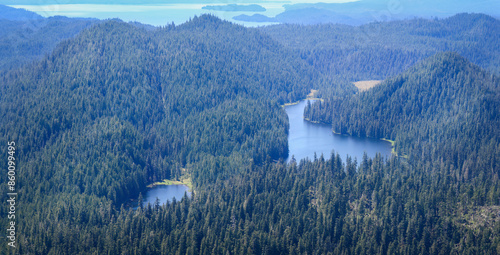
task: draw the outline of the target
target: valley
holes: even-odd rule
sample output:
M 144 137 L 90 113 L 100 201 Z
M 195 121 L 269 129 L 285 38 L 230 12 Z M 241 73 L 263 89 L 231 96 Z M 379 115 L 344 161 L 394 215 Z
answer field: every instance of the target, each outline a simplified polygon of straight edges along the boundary
M 438 19 L 410 19 L 351 26 L 336 24 L 301 25 L 284 24 L 253 28 L 244 27 L 210 15 L 200 15 L 180 25 L 151 26 L 118 20 L 90 20 L 37 17 L 29 21 L 2 19 L 0 78 L 0 153 L 8 155 L 8 142 L 16 141 L 16 248 L 0 245 L 3 254 L 500 254 L 500 223 L 497 216 L 500 193 L 500 40 L 500 20 L 484 14 L 460 14 Z M 148 185 L 175 188 L 176 198 L 165 204 L 155 202 L 157 194 L 147 195 Z M 317 144 L 295 136 L 298 122 L 303 132 L 317 137 Z M 135 209 L 125 205 L 131 198 L 148 202 Z M 0 191 L 8 190 L 8 176 L 0 176 Z M 310 104 L 300 100 L 309 97 L 321 99 Z M 334 140 L 343 146 L 334 149 L 328 145 Z M 0 225 L 9 226 L 8 218 L 1 217 Z M 165 184 L 190 184 L 191 194 L 186 187 Z M 10 207 L 2 206 L 0 212 L 6 215 Z M 25 24 L 38 24 L 28 30 Z M 6 191 L 0 195 L 7 202 Z

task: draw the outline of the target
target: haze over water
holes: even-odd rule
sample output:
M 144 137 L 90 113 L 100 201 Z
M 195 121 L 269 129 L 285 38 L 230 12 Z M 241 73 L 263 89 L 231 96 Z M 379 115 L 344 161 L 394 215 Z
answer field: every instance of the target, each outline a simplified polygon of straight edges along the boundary
M 27 4 L 31 1 L 22 1 L 12 4 L 8 1 L 5 3 L 0 2 L 14 8 L 20 8 L 32 11 L 44 17 L 59 16 L 105 19 L 119 18 L 126 22 L 135 21 L 156 26 L 161 26 L 173 23 L 178 25 L 187 21 L 196 15 L 199 16 L 203 14 L 212 14 L 222 19 L 247 26 L 261 26 L 277 23 L 261 22 L 246 22 L 234 20 L 233 17 L 243 14 L 249 15 L 258 14 L 274 17 L 285 10 L 284 4 L 311 3 L 318 2 L 306 0 L 300 1 L 295 0 L 289 1 L 237 1 L 233 0 L 227 1 L 222 0 L 218 1 L 165 1 L 165 4 L 154 4 L 138 1 L 132 4 L 131 1 L 111 1 L 102 1 L 97 4 L 87 0 L 71 1 L 45 0 L 47 1 L 36 1 L 36 4 Z M 233 4 L 245 5 L 256 4 L 263 7 L 267 10 L 263 12 L 239 11 L 218 11 L 202 9 L 206 5 L 226 5 Z M 355 0 L 333 0 L 328 1 L 321 1 L 328 3 L 339 3 L 357 1 Z

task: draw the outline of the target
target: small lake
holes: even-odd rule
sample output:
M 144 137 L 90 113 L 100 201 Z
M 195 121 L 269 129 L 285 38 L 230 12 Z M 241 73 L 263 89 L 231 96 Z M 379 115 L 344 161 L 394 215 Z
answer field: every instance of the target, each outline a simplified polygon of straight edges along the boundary
M 305 158 L 313 159 L 315 151 L 318 159 L 322 153 L 326 159 L 329 159 L 333 149 L 345 161 L 347 154 L 356 159 L 360 162 L 365 151 L 369 157 L 373 158 L 377 153 L 381 153 L 385 157 L 391 157 L 391 145 L 389 142 L 377 139 L 347 136 L 334 134 L 331 129 L 331 125 L 312 123 L 304 120 L 303 115 L 304 109 L 307 103 L 306 99 L 297 104 L 284 107 L 288 115 L 290 126 L 288 141 L 289 143 L 289 154 L 288 161 L 294 156 L 297 162 Z
M 148 189 L 146 193 L 143 198 L 143 206 L 147 206 L 148 202 L 153 206 L 155 203 L 157 197 L 160 201 L 160 205 L 166 204 L 168 201 L 172 202 L 173 197 L 179 202 L 183 197 L 186 191 L 189 198 L 191 196 L 191 192 L 187 191 L 190 189 L 185 185 L 157 185 L 152 188 Z

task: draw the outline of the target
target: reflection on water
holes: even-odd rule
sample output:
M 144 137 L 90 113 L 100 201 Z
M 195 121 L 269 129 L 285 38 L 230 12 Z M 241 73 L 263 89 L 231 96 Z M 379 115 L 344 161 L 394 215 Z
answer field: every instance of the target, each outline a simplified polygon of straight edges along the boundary
M 166 204 L 169 200 L 171 203 L 174 197 L 178 202 L 182 199 L 185 193 L 187 193 L 188 197 L 191 197 L 191 192 L 188 191 L 188 187 L 185 185 L 159 185 L 147 190 L 143 200 L 143 206 L 145 206 L 149 203 L 154 206 L 157 197 L 160 201 L 160 205 Z
M 289 158 L 286 160 L 289 161 L 293 155 L 297 162 L 304 158 L 308 158 L 313 159 L 315 151 L 318 158 L 322 153 L 325 158 L 330 158 L 332 150 L 339 154 L 344 161 L 349 154 L 353 159 L 356 158 L 360 162 L 365 151 L 369 157 L 374 157 L 376 153 L 380 153 L 385 157 L 391 157 L 391 145 L 389 142 L 371 138 L 366 138 L 347 136 L 334 134 L 331 129 L 330 125 L 311 123 L 303 119 L 303 112 L 307 102 L 305 100 L 296 105 L 286 106 L 285 109 L 288 115 L 290 124 L 289 137 Z

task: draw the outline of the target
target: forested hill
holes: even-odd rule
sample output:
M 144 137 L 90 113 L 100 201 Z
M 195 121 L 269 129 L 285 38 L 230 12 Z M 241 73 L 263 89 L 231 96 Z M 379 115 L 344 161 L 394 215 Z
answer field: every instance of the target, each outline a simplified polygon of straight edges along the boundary
M 277 25 L 260 28 L 285 46 L 295 49 L 313 66 L 327 74 L 344 77 L 352 81 L 376 79 L 384 79 L 399 74 L 417 62 L 440 52 L 449 51 L 457 52 L 472 62 L 493 73 L 500 74 L 500 21 L 492 17 L 482 14 L 467 14 L 463 13 L 444 19 L 414 19 L 399 21 L 371 23 L 357 27 L 353 26 L 329 24 L 309 26 L 297 25 Z
M 207 157 L 227 157 L 235 153 L 258 164 L 271 159 L 286 158 L 288 153 L 287 142 L 288 123 L 284 111 L 278 105 L 303 98 L 318 81 L 319 76 L 299 58 L 295 58 L 282 49 L 266 35 L 218 19 L 212 16 L 200 16 L 181 26 L 171 26 L 152 31 L 114 20 L 102 23 L 85 30 L 75 38 L 61 43 L 51 54 L 38 62 L 7 73 L 1 77 L 0 98 L 0 117 L 9 121 L 0 123 L 1 143 L 13 140 L 18 144 L 19 156 L 24 159 L 19 169 L 19 187 L 25 195 L 24 201 L 44 201 L 43 196 L 63 193 L 84 194 L 107 198 L 115 203 L 136 195 L 148 184 L 162 178 L 179 177 L 181 168 L 196 162 L 210 162 Z M 209 173 L 192 171 L 195 183 L 202 182 L 197 176 Z M 35 192 L 40 185 L 44 187 L 44 193 Z M 218 173 L 210 173 L 211 178 L 216 178 Z
M 322 78 L 301 59 L 286 51 L 266 35 L 221 20 L 212 16 L 204 15 L 182 25 L 150 30 L 115 20 L 106 21 L 84 30 L 76 37 L 63 42 L 40 61 L 3 73 L 0 78 L 0 116 L 4 121 L 0 125 L 0 144 L 15 141 L 17 158 L 16 187 L 22 204 L 17 208 L 18 238 L 31 253 L 48 254 L 55 239 L 53 230 L 47 230 L 43 226 L 61 226 L 53 222 L 61 220 L 64 231 L 76 232 L 83 227 L 105 229 L 93 220 L 103 221 L 124 202 L 137 197 L 151 183 L 167 178 L 191 177 L 195 189 L 204 190 L 211 183 L 227 178 L 254 165 L 260 165 L 287 157 L 288 120 L 281 104 L 302 99 Z M 68 209 L 69 203 L 72 212 L 78 212 L 78 219 L 60 214 Z M 5 175 L 1 179 L 2 190 L 7 190 Z M 28 241 L 38 237 L 42 238 L 35 243 Z M 1 207 L 1 214 L 6 214 L 6 207 Z M 2 224 L 7 224 L 7 218 L 2 217 Z M 2 199 L 9 199 L 2 192 Z M 4 145 L 1 153 L 7 153 Z M 45 233 L 43 237 L 33 233 Z
M 32 20 L 39 20 L 43 19 L 43 17 L 33 12 L 28 11 L 24 9 L 19 9 L 0 4 L 0 19 L 23 21 Z
M 333 87 L 337 96 L 350 94 L 350 87 L 341 87 L 305 61 L 303 53 L 283 46 L 258 29 L 247 29 L 204 14 L 182 25 L 151 29 L 114 20 L 96 24 L 60 44 L 41 60 L 0 74 L 0 154 L 9 156 L 7 142 L 15 141 L 16 190 L 16 248 L 0 245 L 0 254 L 368 254 L 498 254 L 500 246 L 498 211 L 499 183 L 498 174 L 498 80 L 456 54 L 440 54 L 369 92 L 342 99 L 325 98 L 325 103 L 310 118 L 323 118 L 338 103 L 338 116 L 351 117 L 349 106 L 368 122 L 358 123 L 353 118 L 345 119 L 347 130 L 360 131 L 358 124 L 374 126 L 370 130 L 394 136 L 398 146 L 414 146 L 411 139 L 418 138 L 408 160 L 363 157 L 359 165 L 348 159 L 345 163 L 335 154 L 328 160 L 321 156 L 313 162 L 305 160 L 288 164 L 281 160 L 288 155 L 287 143 L 288 121 L 281 104 L 301 99 L 314 87 Z M 163 206 L 151 205 L 132 210 L 122 203 L 144 191 L 146 185 L 165 178 L 176 179 L 191 178 L 194 188 L 192 196 Z M 430 101 L 447 108 L 436 112 L 433 105 L 415 109 L 391 97 L 399 95 L 419 107 Z M 7 190 L 8 174 L 0 175 L 0 190 Z M 395 130 L 379 123 L 379 116 L 394 124 Z M 0 226 L 11 226 L 8 217 L 0 217 Z M 0 206 L 0 214 L 7 215 L 10 207 Z M 1 200 L 8 201 L 7 192 L 1 192 Z M 360 102 L 360 98 L 369 96 L 370 102 Z M 382 105 L 388 113 L 378 111 Z M 444 126 L 452 131 L 439 131 Z M 368 111 L 381 115 L 369 116 Z M 406 120 L 415 126 L 404 125 Z
M 498 166 L 488 164 L 500 156 L 498 148 L 500 141 L 500 86 L 499 79 L 455 53 L 441 53 L 419 63 L 402 74 L 390 79 L 367 91 L 345 99 L 336 99 L 328 100 L 323 104 L 306 109 L 306 114 L 310 119 L 331 123 L 336 132 L 360 136 L 367 136 L 395 140 L 398 153 L 413 155 L 420 158 L 433 159 L 439 158 L 450 162 L 458 168 L 480 169 L 489 171 L 498 170 Z
M 78 34 L 82 30 L 89 27 L 93 24 L 100 22 L 100 20 L 84 18 L 69 18 L 60 16 L 45 18 L 35 13 L 2 5 L 0 5 L 0 57 L 0 70 L 19 68 L 21 65 L 40 60 L 49 53 L 63 40 L 71 38 Z

